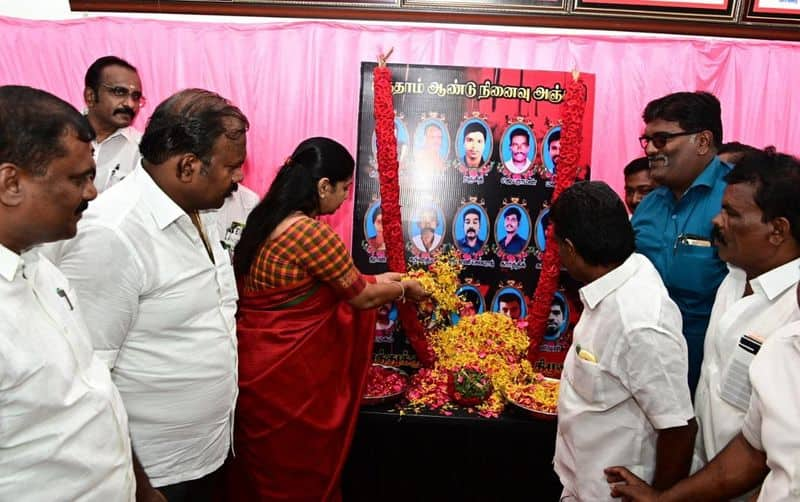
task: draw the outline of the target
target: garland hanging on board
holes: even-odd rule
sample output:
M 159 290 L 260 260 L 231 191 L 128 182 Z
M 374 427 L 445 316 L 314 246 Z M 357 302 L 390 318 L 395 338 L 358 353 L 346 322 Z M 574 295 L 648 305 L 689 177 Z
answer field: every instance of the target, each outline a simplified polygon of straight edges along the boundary
M 586 103 L 587 92 L 586 87 L 577 70 L 572 71 L 572 80 L 567 84 L 564 108 L 562 114 L 562 140 L 555 187 L 551 199 L 551 205 L 560 194 L 574 183 L 579 174 L 579 162 L 582 139 L 582 128 Z M 542 260 L 542 267 L 528 317 L 528 334 L 530 342 L 528 353 L 528 358 L 533 364 L 538 357 L 540 344 L 546 331 L 551 304 L 559 285 L 561 265 L 552 225 L 547 227 L 545 251 Z
M 399 191 L 397 144 L 394 129 L 395 112 L 393 103 L 391 70 L 385 64 L 392 52 L 391 48 L 386 55 L 379 55 L 379 63 L 373 72 L 374 111 L 381 207 L 386 248 L 387 265 L 390 271 L 404 273 L 406 269 Z M 398 314 L 408 340 L 422 365 L 428 367 L 433 365 L 435 355 L 428 342 L 426 332 L 417 316 L 417 306 L 407 303 L 399 303 Z

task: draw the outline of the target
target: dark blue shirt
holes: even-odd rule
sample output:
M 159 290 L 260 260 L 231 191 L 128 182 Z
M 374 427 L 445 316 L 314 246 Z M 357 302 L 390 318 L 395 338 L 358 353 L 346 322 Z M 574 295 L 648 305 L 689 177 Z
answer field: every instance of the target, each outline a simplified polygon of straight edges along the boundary
M 465 253 L 474 254 L 481 250 L 485 242 L 479 238 L 475 240 L 476 242 L 475 246 L 470 246 L 468 242 L 466 236 L 462 239 L 457 240 L 457 244 L 460 250 Z
M 698 381 L 703 355 L 704 338 L 717 289 L 728 271 L 725 263 L 719 259 L 716 247 L 699 245 L 702 241 L 711 242 L 712 220 L 720 211 L 723 193 L 727 184 L 723 178 L 732 168 L 715 157 L 689 187 L 680 200 L 676 200 L 671 190 L 663 186 L 657 188 L 645 197 L 637 208 L 631 221 L 636 235 L 636 247 L 638 252 L 647 256 L 659 272 L 671 296 L 681 311 L 683 320 L 683 333 L 686 338 L 689 352 L 689 385 L 693 396 Z
M 502 237 L 498 242 L 499 246 L 502 251 L 511 255 L 515 255 L 522 252 L 526 244 L 526 240 L 520 237 L 519 234 L 515 234 L 506 246 L 505 241 L 507 235 Z

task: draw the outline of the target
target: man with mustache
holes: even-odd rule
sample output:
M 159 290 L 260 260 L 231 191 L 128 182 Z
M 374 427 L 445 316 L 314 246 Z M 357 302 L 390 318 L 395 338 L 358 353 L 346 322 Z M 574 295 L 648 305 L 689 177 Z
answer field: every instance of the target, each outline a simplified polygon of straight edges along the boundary
M 758 501 L 797 500 L 798 475 L 797 458 L 800 421 L 800 402 L 796 398 L 800 367 L 800 309 L 800 203 L 800 159 L 770 151 L 746 153 L 728 176 L 722 210 L 714 220 L 720 256 L 729 263 L 730 271 L 719 288 L 706 339 L 706 354 L 695 401 L 699 430 L 695 451 L 695 468 L 704 467 L 699 472 L 660 496 L 620 466 L 606 470 L 610 482 L 626 481 L 614 491 L 638 501 L 663 500 L 736 500 L 749 500 L 746 492 L 762 485 Z
M 525 246 L 526 240 L 519 236 L 518 232 L 522 214 L 520 210 L 516 207 L 510 207 L 505 211 L 504 218 L 504 228 L 506 232 L 505 236 L 498 240 L 498 244 L 501 250 L 507 254 L 514 255 L 521 253 Z
M 560 156 L 560 129 L 551 134 L 549 140 L 548 149 L 549 155 L 552 160 L 553 164 L 553 174 L 555 174 Z
M 719 212 L 726 184 L 724 178 L 731 168 L 720 161 L 716 154 L 722 142 L 722 129 L 720 102 L 712 94 L 705 92 L 677 92 L 649 102 L 643 113 L 645 128 L 640 140 L 650 163 L 650 177 L 661 186 L 653 190 L 639 205 L 631 221 L 636 234 L 636 247 L 638 252 L 647 256 L 659 272 L 672 298 L 680 309 L 683 321 L 683 331 L 689 350 L 689 385 L 693 394 L 698 381 L 703 354 L 703 342 L 717 288 L 728 271 L 711 242 L 712 218 Z
M 417 223 L 420 233 L 412 237 L 412 242 L 420 251 L 429 253 L 439 247 L 442 241 L 442 235 L 436 232 L 439 224 L 437 210 L 430 207 L 421 210 Z
M 97 169 L 95 185 L 100 193 L 121 180 L 140 164 L 139 142 L 142 134 L 132 127 L 132 122 L 146 101 L 142 93 L 142 85 L 136 68 L 123 59 L 113 56 L 105 56 L 96 60 L 87 70 L 85 77 L 84 100 L 87 107 L 86 116 L 97 136 L 92 143 Z
M 236 287 L 229 255 L 222 247 L 214 221 L 201 211 L 220 208 L 242 178 L 248 121 L 241 111 L 221 96 L 201 89 L 187 89 L 168 98 L 155 109 L 141 140 L 142 166 L 98 199 L 87 212 L 76 237 L 64 245 L 60 266 L 79 292 L 96 353 L 107 363 L 128 411 L 134 450 L 153 486 L 157 487 L 170 501 L 210 501 L 219 471 L 229 452 L 233 411 L 237 396 Z
M 481 224 L 481 213 L 476 207 L 468 207 L 463 214 L 463 225 L 464 237 L 457 241 L 459 249 L 464 253 L 474 254 L 481 250 L 484 245 L 484 241 L 479 237 Z
M 525 129 L 518 127 L 511 132 L 509 142 L 509 148 L 511 152 L 511 157 L 503 163 L 511 173 L 518 174 L 525 172 L 530 166 L 531 162 L 528 157 L 530 149 L 530 135 Z
M 746 154 L 726 177 L 727 186 L 722 201 L 722 210 L 714 219 L 714 241 L 721 259 L 728 263 L 729 272 L 718 289 L 705 341 L 705 356 L 695 399 L 695 406 L 699 425 L 695 467 L 700 467 L 716 456 L 741 429 L 747 407 L 750 390 L 746 365 L 736 359 L 747 361 L 748 350 L 758 350 L 759 343 L 781 326 L 800 319 L 800 314 L 795 307 L 794 289 L 800 278 L 800 160 L 771 150 Z
M 31 248 L 38 244 L 74 237 L 82 211 L 98 195 L 92 181 L 95 169 L 91 153 L 92 129 L 75 107 L 48 93 L 25 86 L 1 86 L 0 91 L 0 221 L 0 356 L 0 500 L 28 501 L 55 500 L 133 501 L 135 486 L 126 411 L 106 366 L 94 354 L 78 298 L 65 277 L 51 262 Z

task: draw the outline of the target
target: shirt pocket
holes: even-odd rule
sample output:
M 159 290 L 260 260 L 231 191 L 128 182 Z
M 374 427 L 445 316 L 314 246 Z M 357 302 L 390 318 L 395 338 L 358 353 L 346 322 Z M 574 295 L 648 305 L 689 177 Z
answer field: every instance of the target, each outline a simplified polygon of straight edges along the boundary
M 569 374 L 570 384 L 581 397 L 599 411 L 610 409 L 629 398 L 630 394 L 617 378 L 603 369 L 601 365 L 576 357 L 572 370 Z
M 575 392 L 588 403 L 599 404 L 603 402 L 602 381 L 603 377 L 600 365 L 575 356 L 571 371 L 567 373 L 567 377 Z
M 47 366 L 46 356 L 42 351 L 22 341 L 22 345 L 6 352 L 12 356 L 5 359 L 5 364 L 0 370 L 0 390 L 3 394 L 0 398 L 0 438 L 4 438 L 14 443 L 28 441 L 20 435 L 25 431 L 31 429 L 31 424 L 45 419 L 50 411 L 47 407 L 41 406 L 38 400 L 50 395 L 49 389 L 54 386 L 58 392 L 66 392 L 56 383 L 52 382 L 52 375 L 47 375 Z M 11 349 L 0 344 L 2 350 Z M 37 339 L 33 335 L 30 339 Z
M 707 292 L 715 290 L 725 273 L 724 268 L 718 257 L 716 248 L 712 246 L 699 246 L 678 242 L 675 246 L 670 272 L 666 277 L 669 287 L 688 292 L 694 292 L 696 296 L 705 296 Z

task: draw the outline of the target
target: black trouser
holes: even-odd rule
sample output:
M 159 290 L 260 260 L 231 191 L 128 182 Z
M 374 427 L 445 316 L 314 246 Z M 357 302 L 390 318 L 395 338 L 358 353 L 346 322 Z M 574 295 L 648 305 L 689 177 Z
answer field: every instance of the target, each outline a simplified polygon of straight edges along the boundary
M 221 480 L 222 467 L 213 472 L 197 479 L 159 487 L 157 489 L 162 492 L 169 502 L 213 502 L 216 498 Z

